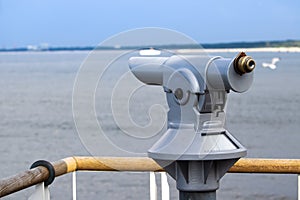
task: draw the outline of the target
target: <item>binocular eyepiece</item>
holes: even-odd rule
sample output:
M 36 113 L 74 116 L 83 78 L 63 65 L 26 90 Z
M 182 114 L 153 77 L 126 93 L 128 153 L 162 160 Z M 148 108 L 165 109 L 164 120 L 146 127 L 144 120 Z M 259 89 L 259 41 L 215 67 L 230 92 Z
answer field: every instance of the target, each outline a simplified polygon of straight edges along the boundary
M 242 52 L 238 54 L 234 61 L 234 66 L 235 70 L 238 74 L 242 75 L 246 73 L 249 73 L 253 71 L 256 65 L 255 61 L 249 56 L 248 56 L 243 52 Z

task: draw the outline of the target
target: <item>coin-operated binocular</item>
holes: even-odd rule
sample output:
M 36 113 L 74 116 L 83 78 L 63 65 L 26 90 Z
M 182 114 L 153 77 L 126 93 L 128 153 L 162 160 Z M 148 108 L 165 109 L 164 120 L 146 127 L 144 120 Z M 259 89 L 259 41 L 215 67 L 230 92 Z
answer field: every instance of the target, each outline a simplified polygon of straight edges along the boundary
M 236 92 L 241 93 L 249 89 L 253 81 L 253 71 L 255 67 L 255 62 L 252 58 L 241 52 L 236 58 L 229 59 L 218 56 L 212 57 L 196 55 L 187 55 L 183 56 L 175 55 L 168 57 L 131 57 L 129 61 L 129 66 L 132 73 L 142 82 L 149 85 L 158 85 L 163 86 L 169 108 L 168 115 L 168 123 L 167 130 L 163 135 L 148 151 L 148 156 L 152 158 L 161 165 L 177 181 L 177 188 L 180 192 L 180 199 L 216 199 L 216 191 L 219 186 L 219 180 L 238 159 L 246 155 L 246 149 L 224 128 L 225 116 L 224 108 L 225 106 L 227 95 L 231 90 Z

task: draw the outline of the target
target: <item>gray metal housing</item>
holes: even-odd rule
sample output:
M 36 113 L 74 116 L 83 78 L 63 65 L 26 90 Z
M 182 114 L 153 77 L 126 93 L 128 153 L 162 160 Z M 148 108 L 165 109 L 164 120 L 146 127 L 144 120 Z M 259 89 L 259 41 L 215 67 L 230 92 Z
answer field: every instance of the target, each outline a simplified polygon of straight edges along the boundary
M 234 59 L 228 59 L 217 56 L 213 57 L 192 55 L 190 56 L 180 56 L 177 55 L 169 57 L 132 57 L 129 61 L 129 66 L 134 75 L 141 81 L 146 84 L 163 86 L 166 96 L 169 108 L 168 115 L 168 129 L 164 134 L 148 151 L 148 155 L 159 163 L 177 182 L 177 188 L 182 192 L 208 192 L 210 197 L 215 196 L 209 194 L 213 191 L 217 190 L 219 186 L 219 180 L 238 159 L 246 155 L 246 149 L 224 128 L 225 120 L 225 113 L 224 108 L 226 103 L 227 95 L 230 90 L 241 93 L 249 89 L 253 80 L 253 72 L 247 73 L 242 75 L 236 72 L 234 66 Z M 188 193 L 180 196 L 189 196 Z

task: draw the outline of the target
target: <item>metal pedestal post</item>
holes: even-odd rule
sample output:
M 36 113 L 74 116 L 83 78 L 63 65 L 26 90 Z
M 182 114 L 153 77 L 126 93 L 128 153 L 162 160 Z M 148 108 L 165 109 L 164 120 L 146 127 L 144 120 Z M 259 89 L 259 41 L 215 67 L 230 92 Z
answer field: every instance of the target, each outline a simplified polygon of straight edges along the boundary
M 179 200 L 216 200 L 216 191 L 206 192 L 194 192 L 180 191 L 179 196 Z

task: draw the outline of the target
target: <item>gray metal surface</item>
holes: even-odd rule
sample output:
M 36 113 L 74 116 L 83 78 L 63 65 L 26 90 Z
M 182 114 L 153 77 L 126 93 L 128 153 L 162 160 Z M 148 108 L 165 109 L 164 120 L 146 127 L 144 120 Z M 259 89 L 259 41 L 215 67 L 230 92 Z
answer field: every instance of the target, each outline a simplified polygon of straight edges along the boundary
M 215 200 L 216 198 L 216 193 L 215 191 L 209 192 L 186 192 L 180 191 L 179 198 L 181 200 Z
M 232 59 L 228 59 L 217 56 L 216 57 L 200 56 L 180 56 L 176 55 L 169 57 L 134 57 L 129 60 L 129 66 L 134 75 L 141 81 L 146 84 L 153 85 L 160 85 L 164 87 L 169 108 L 168 115 L 168 129 L 164 134 L 148 151 L 148 156 L 156 160 L 176 180 L 177 188 L 181 192 L 180 199 L 216 199 L 215 192 L 219 187 L 219 181 L 233 164 L 241 157 L 246 156 L 246 149 L 224 128 L 225 120 L 225 113 L 224 108 L 226 103 L 227 95 L 230 90 L 241 93 L 249 89 L 253 80 L 253 71 L 242 74 L 236 71 L 236 58 Z

